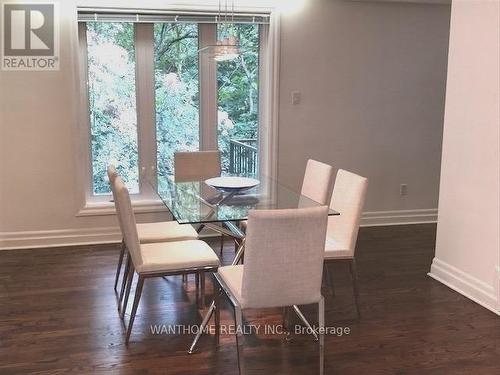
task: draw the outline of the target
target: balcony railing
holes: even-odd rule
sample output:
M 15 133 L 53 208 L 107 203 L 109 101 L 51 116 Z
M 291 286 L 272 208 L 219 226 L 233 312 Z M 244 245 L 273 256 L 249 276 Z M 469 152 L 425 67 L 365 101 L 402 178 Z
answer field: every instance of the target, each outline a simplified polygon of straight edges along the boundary
M 257 139 L 242 139 L 240 140 L 230 140 L 230 147 L 229 170 L 230 174 L 247 175 L 253 175 L 257 174 L 258 167 L 257 162 L 258 161 L 257 157 L 258 153 L 257 148 Z

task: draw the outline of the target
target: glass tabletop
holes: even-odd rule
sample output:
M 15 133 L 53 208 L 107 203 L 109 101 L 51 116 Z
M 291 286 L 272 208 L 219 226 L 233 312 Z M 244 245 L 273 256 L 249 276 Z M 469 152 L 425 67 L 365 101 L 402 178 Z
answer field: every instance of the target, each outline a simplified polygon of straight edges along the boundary
M 211 187 L 203 181 L 175 182 L 172 176 L 158 176 L 158 194 L 163 202 L 171 212 L 175 219 L 181 224 L 188 224 L 211 223 L 247 220 L 248 211 L 254 209 L 279 209 L 316 207 L 320 204 L 301 194 L 293 191 L 272 179 L 264 176 L 259 177 L 259 185 L 250 189 L 242 191 L 224 191 Z M 336 211 L 329 209 L 329 215 L 340 215 Z

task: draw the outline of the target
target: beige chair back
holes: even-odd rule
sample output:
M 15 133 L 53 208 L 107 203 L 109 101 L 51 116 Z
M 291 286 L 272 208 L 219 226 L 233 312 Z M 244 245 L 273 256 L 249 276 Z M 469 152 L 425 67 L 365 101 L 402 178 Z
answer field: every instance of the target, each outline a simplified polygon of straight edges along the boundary
M 321 204 L 327 205 L 330 197 L 334 173 L 334 168 L 327 164 L 315 160 L 309 159 L 307 163 L 302 186 L 301 195 L 305 196 Z
M 349 251 L 354 256 L 359 227 L 366 195 L 368 183 L 367 178 L 358 175 L 339 168 L 335 182 L 330 207 L 341 214 L 338 216 L 331 216 L 328 220 L 328 226 L 327 237 L 333 238 Z
M 133 262 L 135 268 L 143 264 L 140 248 L 140 245 L 137 230 L 135 217 L 132 206 L 129 193 L 121 178 L 117 176 L 114 181 L 114 189 L 116 197 L 116 203 L 118 207 L 118 212 L 120 219 L 124 240 Z
M 108 178 L 111 188 L 112 189 L 113 189 L 113 185 L 112 184 L 117 176 L 118 176 L 118 173 L 115 166 L 111 164 L 109 166 L 108 164 L 107 171 Z
M 200 151 L 198 152 L 176 152 L 174 155 L 174 163 L 175 181 L 178 182 L 201 181 L 209 178 L 221 176 L 221 160 L 220 151 Z
M 303 304 L 318 303 L 321 297 L 321 285 L 328 210 L 326 206 L 312 208 L 273 210 L 253 210 L 249 212 L 245 250 L 245 258 L 241 292 L 243 308 L 256 308 L 299 305 Z
M 124 234 L 124 233 L 120 215 L 119 212 L 119 208 L 117 202 L 117 198 L 115 190 L 115 181 L 117 177 L 119 177 L 118 173 L 114 165 L 109 165 L 107 169 L 107 173 L 109 182 L 111 189 L 112 194 L 116 212 L 119 224 L 120 229 L 122 233 L 122 238 Z

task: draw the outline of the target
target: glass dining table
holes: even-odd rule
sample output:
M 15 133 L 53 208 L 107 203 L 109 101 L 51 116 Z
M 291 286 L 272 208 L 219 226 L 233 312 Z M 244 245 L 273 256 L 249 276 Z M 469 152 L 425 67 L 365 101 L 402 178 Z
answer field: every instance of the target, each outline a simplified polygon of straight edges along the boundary
M 221 189 L 212 187 L 204 181 L 177 181 L 171 176 L 158 176 L 156 190 L 163 203 L 169 210 L 174 218 L 179 224 L 194 225 L 198 233 L 205 228 L 233 238 L 238 247 L 232 264 L 236 265 L 242 260 L 245 244 L 245 234 L 239 223 L 247 219 L 249 211 L 255 209 L 288 209 L 314 207 L 320 206 L 321 204 L 287 187 L 271 178 L 262 175 L 257 178 L 258 185 L 247 189 Z M 200 337 L 215 310 L 215 303 L 212 302 L 209 309 L 204 318 L 196 336 L 188 352 L 193 352 Z M 293 307 L 303 322 L 310 327 L 297 306 Z M 329 217 L 340 214 L 331 208 L 328 213 Z

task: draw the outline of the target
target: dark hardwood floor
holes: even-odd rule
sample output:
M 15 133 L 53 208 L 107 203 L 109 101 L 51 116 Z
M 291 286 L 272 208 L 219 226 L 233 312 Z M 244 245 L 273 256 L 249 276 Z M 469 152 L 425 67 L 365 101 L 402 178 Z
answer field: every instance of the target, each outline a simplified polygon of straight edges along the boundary
M 180 277 L 146 281 L 129 347 L 124 346 L 124 328 L 118 316 L 116 298 L 113 290 L 114 272 L 118 254 L 117 245 L 102 246 L 5 251 L 0 252 L 0 374 L 58 374 L 62 373 L 161 374 L 234 374 L 238 372 L 235 338 L 231 335 L 222 335 L 220 347 L 216 348 L 213 336 L 205 335 L 200 341 L 197 354 L 189 355 L 185 352 L 194 336 L 186 334 L 151 334 L 151 325 L 199 324 L 203 315 L 195 305 L 194 282 L 184 286 Z M 335 284 L 335 296 L 327 295 L 327 326 L 350 328 L 350 333 L 339 337 L 331 335 L 326 338 L 326 374 L 500 374 L 500 318 L 492 313 L 426 276 L 433 257 L 435 234 L 435 225 L 402 226 L 363 228 L 360 232 L 357 254 L 362 318 L 356 322 L 348 267 L 345 263 L 332 267 Z M 318 346 L 309 336 L 292 335 L 288 341 L 281 335 L 267 335 L 261 333 L 244 337 L 244 360 L 249 374 L 315 374 L 318 370 Z M 246 315 L 247 324 L 276 326 L 282 323 L 280 309 L 250 311 Z M 233 324 L 232 313 L 227 303 L 221 317 L 223 324 Z M 232 244 L 227 242 L 224 263 L 229 263 L 233 254 Z M 315 307 L 304 307 L 305 314 L 316 323 Z M 211 299 L 212 287 L 211 281 L 207 285 L 207 300 Z

